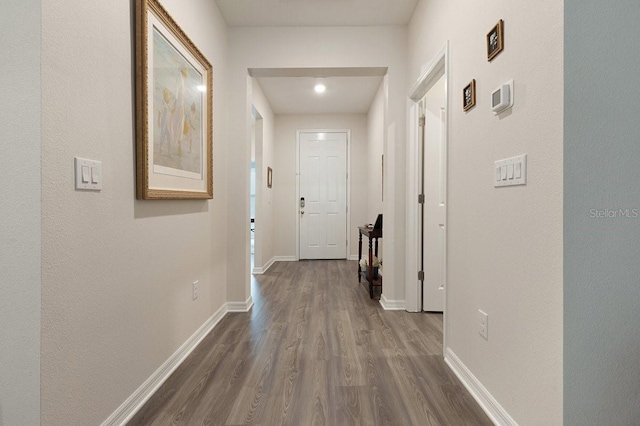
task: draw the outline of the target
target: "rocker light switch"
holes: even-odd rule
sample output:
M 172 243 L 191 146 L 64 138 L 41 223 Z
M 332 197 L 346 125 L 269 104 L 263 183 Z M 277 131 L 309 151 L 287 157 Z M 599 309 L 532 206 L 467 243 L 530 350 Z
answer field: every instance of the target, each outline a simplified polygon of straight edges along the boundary
M 526 171 L 527 169 L 527 155 L 525 154 L 519 156 L 497 161 L 494 162 L 494 168 L 501 171 L 500 175 L 501 179 L 496 179 L 494 182 L 494 187 L 526 185 L 527 175 Z
M 88 190 L 99 191 L 102 189 L 101 172 L 101 161 L 90 160 L 76 157 L 74 158 L 75 178 L 75 186 L 76 190 Z
M 92 166 L 91 169 L 91 180 L 93 184 L 99 184 L 100 182 L 100 174 L 99 167 L 97 166 Z
M 84 165 L 81 166 L 82 172 L 82 183 L 84 184 L 89 183 L 89 167 Z

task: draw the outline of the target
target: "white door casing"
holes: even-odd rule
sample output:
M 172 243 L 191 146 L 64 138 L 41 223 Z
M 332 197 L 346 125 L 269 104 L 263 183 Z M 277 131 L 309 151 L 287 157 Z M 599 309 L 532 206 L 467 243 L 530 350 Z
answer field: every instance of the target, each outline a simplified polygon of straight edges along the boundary
M 299 227 L 299 259 L 346 259 L 347 252 L 347 132 L 299 132 L 299 192 L 298 205 Z M 304 197 L 304 208 L 300 203 Z
M 417 80 L 409 92 L 407 102 L 407 110 L 409 111 L 408 130 L 409 139 L 407 149 L 407 187 L 406 258 L 405 263 L 407 278 L 405 287 L 406 301 L 406 310 L 412 312 L 418 312 L 423 310 L 422 283 L 418 278 L 418 274 L 422 261 L 421 248 L 419 239 L 421 211 L 422 206 L 418 203 L 420 170 L 419 169 L 419 156 L 420 135 L 418 123 L 420 114 L 419 103 L 439 79 L 444 75 L 444 106 L 445 110 L 443 132 L 446 147 L 448 139 L 448 119 L 447 114 L 449 103 L 449 55 L 450 43 L 447 41 L 436 55 L 423 67 L 424 71 Z M 444 278 L 445 286 L 444 290 L 443 335 L 443 356 L 448 348 L 447 338 L 448 332 L 447 289 L 446 285 L 448 273 L 447 258 L 445 251 L 444 268 Z M 449 250 L 447 246 L 447 239 L 448 227 L 445 227 L 445 250 Z M 447 189 L 445 181 L 445 205 L 447 197 Z M 445 166 L 449 163 L 445 154 Z

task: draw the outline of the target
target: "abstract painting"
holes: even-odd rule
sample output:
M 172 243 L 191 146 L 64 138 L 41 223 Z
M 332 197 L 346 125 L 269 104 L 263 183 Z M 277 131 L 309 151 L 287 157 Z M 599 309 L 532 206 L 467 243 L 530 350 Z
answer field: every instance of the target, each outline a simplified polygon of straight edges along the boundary
M 138 0 L 136 14 L 136 74 L 137 96 L 136 102 L 137 130 L 137 198 L 142 199 L 184 199 L 213 198 L 212 162 L 212 67 L 178 25 L 161 6 L 157 0 Z

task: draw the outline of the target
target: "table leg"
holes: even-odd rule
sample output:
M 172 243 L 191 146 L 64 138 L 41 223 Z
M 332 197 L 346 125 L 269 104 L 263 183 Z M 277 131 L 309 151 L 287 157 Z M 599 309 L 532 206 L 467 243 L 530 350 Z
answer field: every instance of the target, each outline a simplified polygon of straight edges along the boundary
M 360 261 L 362 258 L 362 235 L 363 234 L 359 233 L 359 248 L 358 267 L 358 281 L 360 284 L 361 280 L 361 273 L 360 275 L 361 270 L 360 265 Z
M 369 238 L 369 263 L 368 268 L 369 266 L 367 273 L 368 273 L 367 277 L 369 280 L 369 296 L 372 300 L 373 298 L 373 237 L 372 239 L 370 235 Z

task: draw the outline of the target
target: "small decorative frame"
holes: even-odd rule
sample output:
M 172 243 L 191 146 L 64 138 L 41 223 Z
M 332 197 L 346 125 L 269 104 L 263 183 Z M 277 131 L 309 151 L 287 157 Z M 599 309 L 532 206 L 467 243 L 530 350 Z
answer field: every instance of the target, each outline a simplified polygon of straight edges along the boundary
M 463 110 L 468 111 L 476 105 L 476 81 L 474 78 L 468 85 L 464 87 L 463 92 Z
M 135 34 L 136 46 L 136 112 L 137 198 L 145 200 L 154 199 L 213 199 L 213 108 L 213 73 L 212 66 L 157 0 L 136 0 Z
M 272 169 L 271 167 L 267 167 L 267 186 L 268 188 L 272 188 L 272 178 L 273 174 Z
M 503 20 L 499 20 L 499 21 L 489 32 L 486 37 L 487 53 L 488 61 L 492 61 L 499 53 L 503 51 L 504 47 L 504 24 Z

